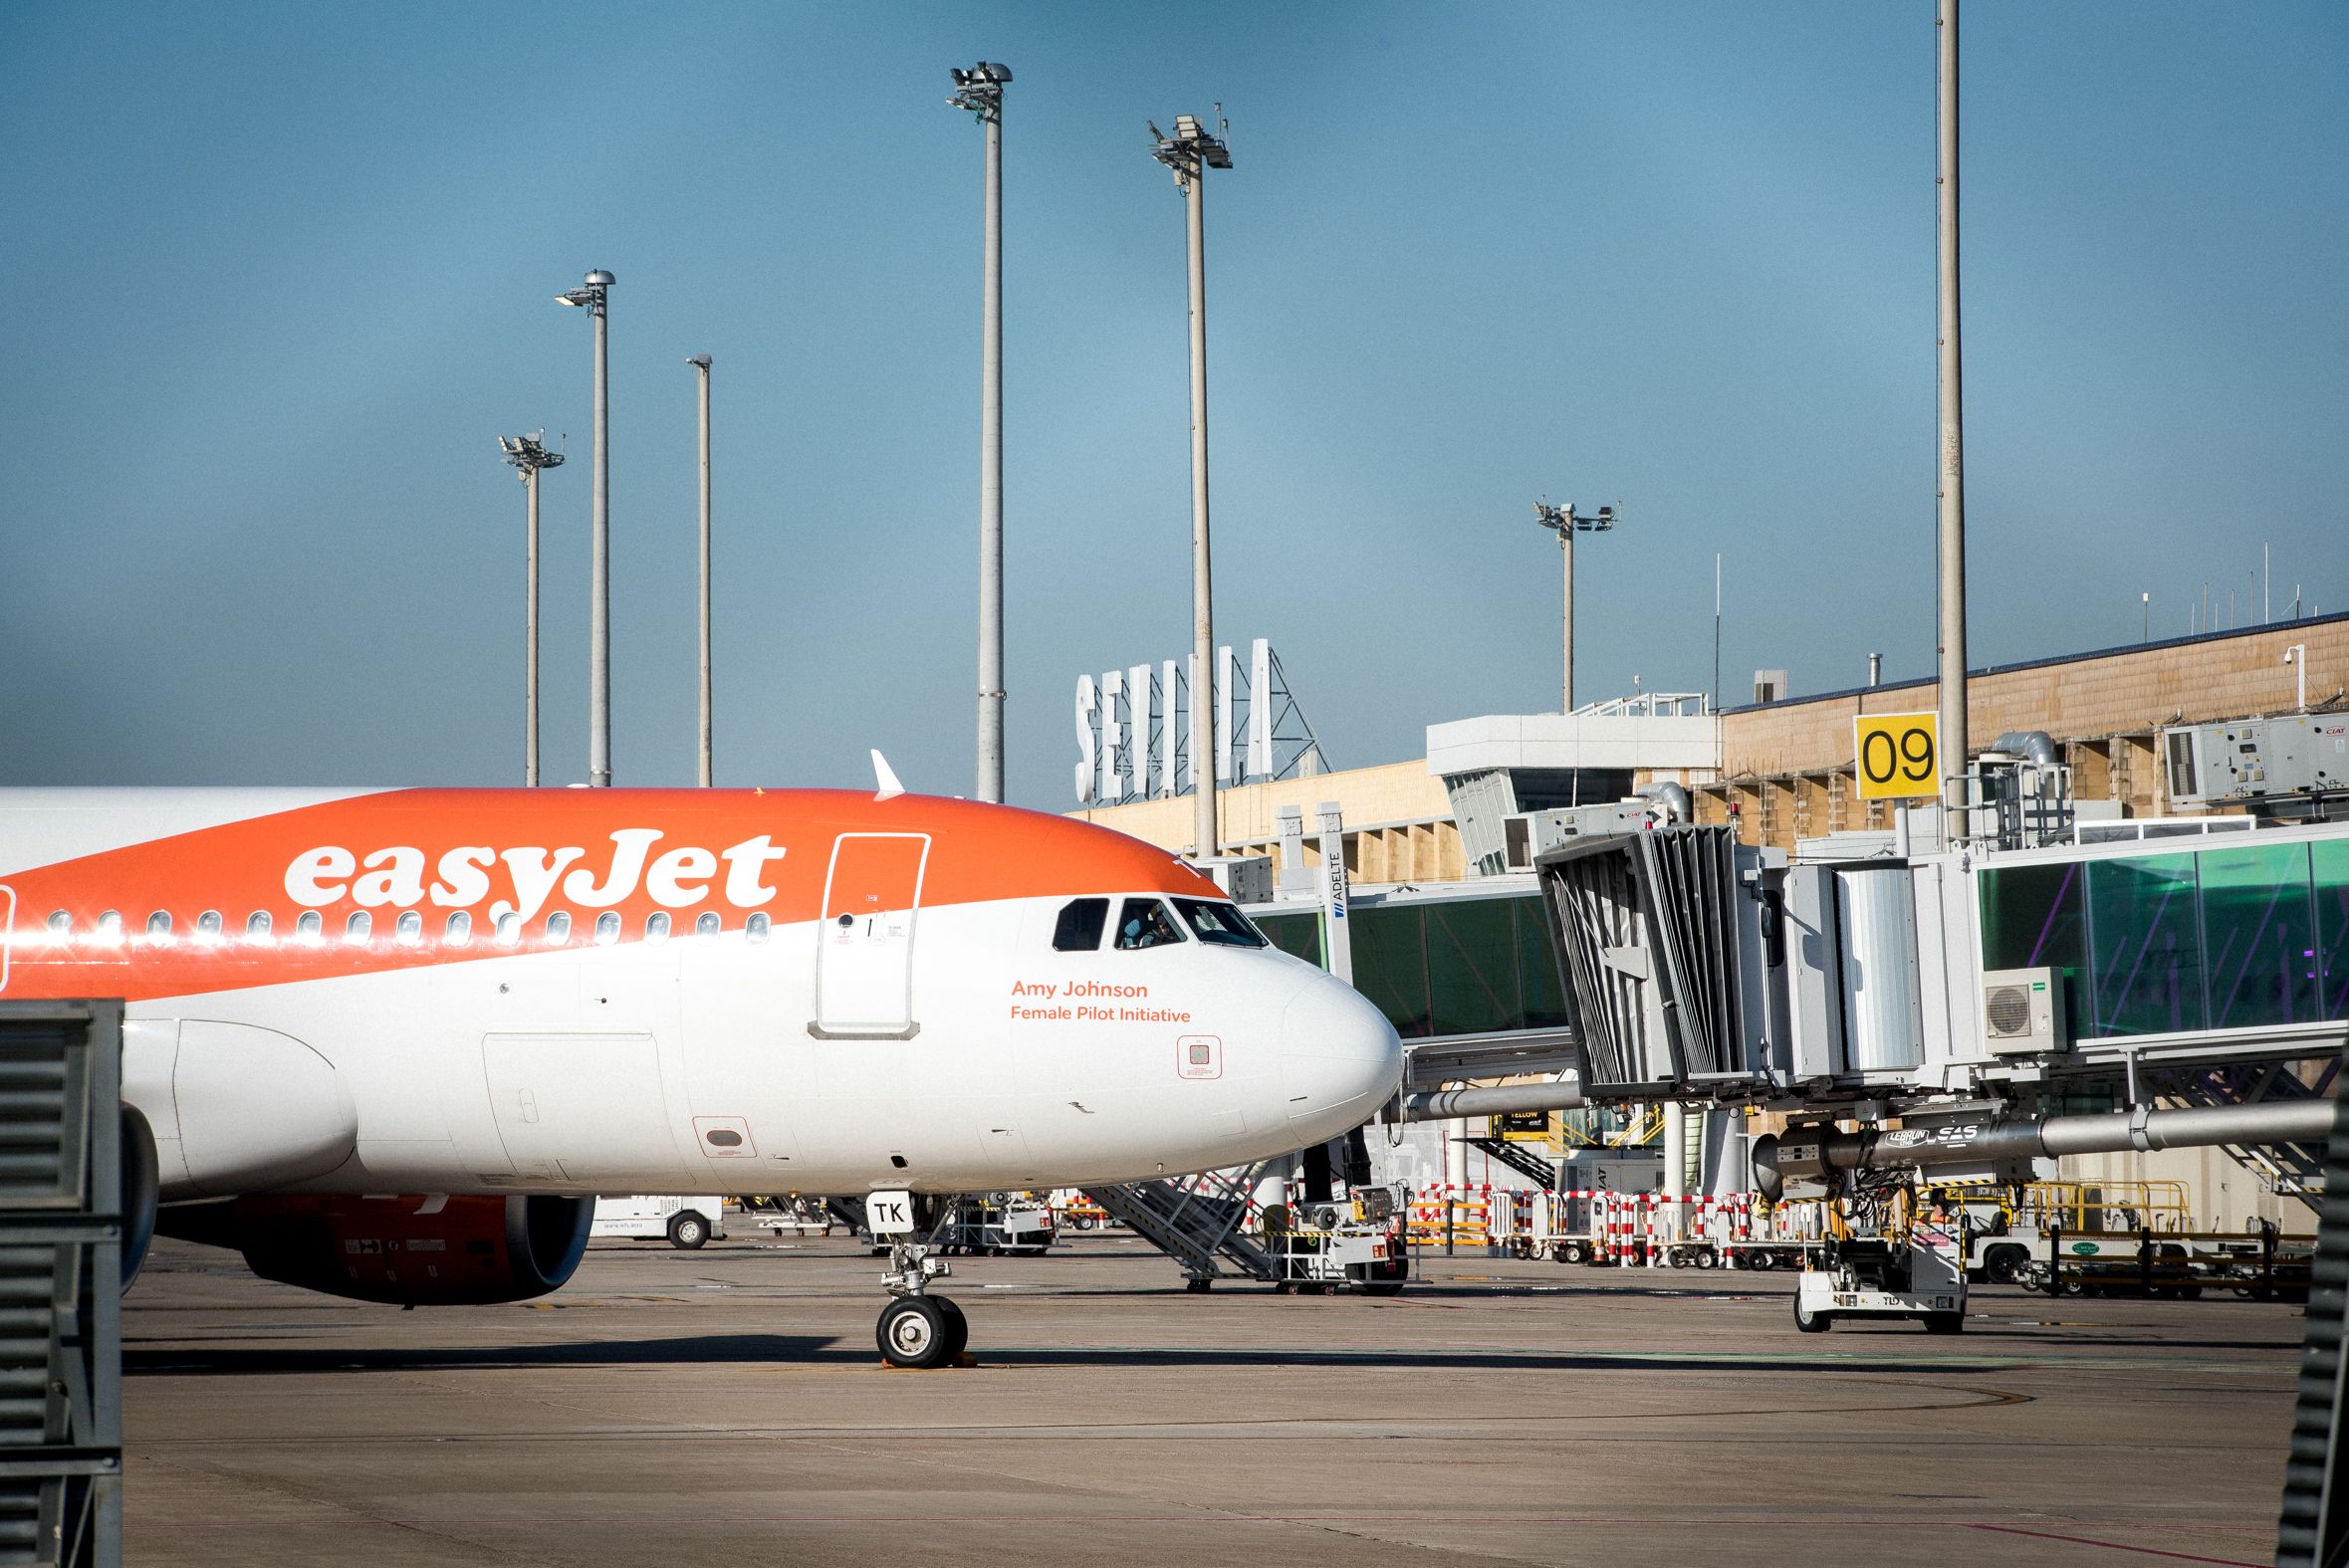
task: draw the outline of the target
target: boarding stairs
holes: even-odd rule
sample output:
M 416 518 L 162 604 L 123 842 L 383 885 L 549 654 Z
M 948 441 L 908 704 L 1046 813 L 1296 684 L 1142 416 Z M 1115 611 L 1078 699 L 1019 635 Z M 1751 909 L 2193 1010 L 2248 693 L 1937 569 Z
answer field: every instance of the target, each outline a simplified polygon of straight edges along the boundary
M 1175 1260 L 1192 1290 L 1206 1290 L 1217 1278 L 1249 1278 L 1271 1282 L 1281 1276 L 1277 1259 L 1242 1232 L 1258 1179 L 1273 1161 L 1222 1172 L 1212 1172 L 1180 1182 L 1157 1180 L 1087 1190 L 1088 1196 L 1113 1219 Z
M 865 1202 L 860 1196 L 827 1197 L 822 1200 L 823 1209 L 837 1222 L 845 1226 L 851 1234 L 868 1233 Z
M 1469 1147 L 1479 1150 L 1525 1177 L 1538 1189 L 1548 1190 L 1556 1183 L 1557 1161 L 1539 1152 L 1538 1146 L 1495 1136 L 1471 1136 L 1461 1141 Z
M 2158 1096 L 2188 1107 L 2202 1108 L 2303 1100 L 2330 1096 L 2342 1063 L 2339 1057 L 2323 1058 L 2312 1082 L 2304 1079 L 2288 1061 L 2168 1068 L 2155 1075 L 2154 1086 Z M 2258 1147 L 2225 1145 L 2225 1152 L 2259 1178 L 2268 1191 L 2295 1199 L 2315 1210 L 2322 1194 L 2326 1152 L 2322 1146 L 2276 1144 Z

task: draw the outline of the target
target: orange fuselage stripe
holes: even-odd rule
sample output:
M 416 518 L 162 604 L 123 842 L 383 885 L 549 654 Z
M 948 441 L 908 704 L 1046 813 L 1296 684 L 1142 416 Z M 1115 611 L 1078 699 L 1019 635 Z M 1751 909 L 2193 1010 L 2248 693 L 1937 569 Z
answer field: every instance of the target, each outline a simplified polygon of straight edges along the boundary
M 405 789 L 366 794 L 132 843 L 1 876 L 16 897 L 6 997 L 114 996 L 138 1001 L 491 958 L 547 948 L 546 915 L 567 910 L 573 947 L 588 943 L 598 914 L 617 912 L 623 941 L 639 941 L 653 912 L 666 910 L 680 936 L 711 909 L 735 932 L 756 912 L 781 925 L 820 918 L 834 840 L 840 833 L 929 835 L 920 899 L 924 906 L 1145 890 L 1218 897 L 1214 884 L 1157 847 L 1091 825 L 1027 810 L 933 797 L 828 790 L 572 789 Z M 510 909 L 524 920 L 520 948 L 493 942 L 495 915 Z M 469 912 L 472 938 L 463 948 L 441 944 L 448 914 Z M 373 927 L 363 946 L 343 941 L 350 915 L 365 909 Z M 308 909 L 321 914 L 322 941 L 295 941 L 297 918 Z M 256 911 L 271 915 L 270 940 L 246 941 L 245 920 Z M 398 916 L 411 910 L 422 916 L 420 939 L 397 941 Z M 196 940 L 194 928 L 205 911 L 222 917 L 219 941 Z M 156 911 L 171 916 L 169 940 L 148 939 L 145 924 Z M 100 941 L 100 916 L 117 912 L 123 940 Z M 46 924 L 54 912 L 66 914 L 71 935 L 57 940 Z

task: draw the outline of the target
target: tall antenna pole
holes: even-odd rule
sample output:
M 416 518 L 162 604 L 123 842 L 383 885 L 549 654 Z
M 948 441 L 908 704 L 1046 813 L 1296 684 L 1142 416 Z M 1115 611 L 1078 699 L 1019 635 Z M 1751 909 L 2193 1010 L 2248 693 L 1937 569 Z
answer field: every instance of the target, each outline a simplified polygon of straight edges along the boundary
M 1939 734 L 1944 805 L 1955 808 L 1953 841 L 1970 837 L 1966 593 L 1964 524 L 1960 268 L 1958 0 L 1938 0 L 1938 355 Z
M 1220 134 L 1209 133 L 1195 116 L 1179 115 L 1172 137 L 1159 134 L 1152 124 L 1153 155 L 1173 171 L 1187 208 L 1193 514 L 1194 664 L 1198 674 L 1191 693 L 1191 755 L 1196 803 L 1194 834 L 1196 858 L 1218 854 L 1216 754 L 1214 728 L 1216 678 L 1210 553 L 1203 192 L 1205 168 L 1231 168 L 1230 152 Z
M 985 200 L 984 209 L 982 423 L 976 798 L 998 803 L 1005 799 L 1005 631 L 1003 577 L 1002 275 L 1002 88 L 1013 80 L 1009 67 L 982 61 L 974 69 L 953 71 L 957 93 L 948 103 L 976 113 L 985 128 Z
M 1718 712 L 1720 705 L 1723 602 L 1722 591 L 1722 554 L 1716 553 L 1716 603 L 1713 670 L 1713 705 Z
M 699 739 L 698 784 L 703 788 L 713 785 L 712 593 L 712 560 L 711 356 L 698 354 L 687 361 L 697 370 L 698 389 L 699 566 Z

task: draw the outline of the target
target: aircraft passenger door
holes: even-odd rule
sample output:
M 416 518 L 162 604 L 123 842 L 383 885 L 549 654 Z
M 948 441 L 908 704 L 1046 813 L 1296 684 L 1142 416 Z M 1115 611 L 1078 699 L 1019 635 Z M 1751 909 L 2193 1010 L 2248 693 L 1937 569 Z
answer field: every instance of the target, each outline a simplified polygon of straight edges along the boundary
M 911 958 L 929 839 L 927 834 L 849 833 L 836 837 L 824 889 L 822 923 L 817 934 L 816 1016 L 809 1031 L 821 1038 L 910 1039 L 919 1029 L 911 1014 Z

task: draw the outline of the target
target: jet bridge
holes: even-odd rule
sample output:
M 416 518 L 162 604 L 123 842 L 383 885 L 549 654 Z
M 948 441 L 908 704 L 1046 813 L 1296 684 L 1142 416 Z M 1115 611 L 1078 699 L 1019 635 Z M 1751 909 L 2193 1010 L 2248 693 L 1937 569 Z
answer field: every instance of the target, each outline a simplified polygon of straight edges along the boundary
M 1565 1063 L 1589 1100 L 1714 1099 L 1788 1109 L 1886 1104 L 1957 1094 L 2008 1098 L 2082 1079 L 2112 1080 L 2136 1098 L 2157 1086 L 2152 1073 L 2201 1072 L 2192 1094 L 2205 1103 L 2272 1075 L 2213 1073 L 2212 1068 L 2336 1056 L 2349 1033 L 2349 824 L 2247 832 L 1809 861 L 1737 844 L 1727 826 L 1662 827 L 1572 841 L 1539 857 L 1540 886 L 1567 998 Z
M 1903 852 L 1890 836 L 1855 857 L 1813 858 L 1738 844 L 1728 825 L 1622 829 L 1621 818 L 1594 813 L 1590 827 L 1536 857 L 1539 897 L 1562 987 L 1565 1024 L 1540 1038 L 1433 1042 L 1413 1052 L 1400 1112 L 1407 1121 L 1617 1101 L 1701 1102 L 1916 1127 L 1945 1112 L 2018 1126 L 2085 1096 L 2117 1105 L 2121 1131 L 2079 1145 L 2057 1116 L 2046 1139 L 2018 1134 L 1974 1147 L 1979 1177 L 2009 1176 L 2047 1149 L 2223 1145 L 2277 1192 L 2308 1199 L 2319 1155 L 2302 1134 L 2303 1106 L 2326 1099 L 2349 1031 L 2349 823 L 2233 831 L 2228 818 L 2138 823 L 2130 836 L 2073 827 L 2060 842 Z M 1893 1137 L 1853 1151 L 1866 1161 L 1950 1154 L 1954 1146 Z M 1954 1156 L 1937 1161 L 1944 1180 L 1964 1174 Z

